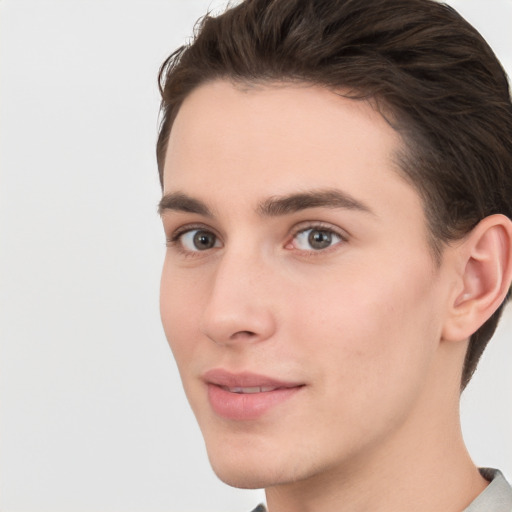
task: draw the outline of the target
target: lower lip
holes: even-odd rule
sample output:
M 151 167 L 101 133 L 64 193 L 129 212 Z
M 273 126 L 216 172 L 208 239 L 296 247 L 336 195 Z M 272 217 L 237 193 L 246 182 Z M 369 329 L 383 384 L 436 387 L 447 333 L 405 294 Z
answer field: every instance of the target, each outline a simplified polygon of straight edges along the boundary
M 215 413 L 224 418 L 232 420 L 256 420 L 272 408 L 284 402 L 292 397 L 303 388 L 301 386 L 286 388 L 282 388 L 267 392 L 253 393 L 244 394 L 230 392 L 216 385 L 208 384 L 208 399 Z

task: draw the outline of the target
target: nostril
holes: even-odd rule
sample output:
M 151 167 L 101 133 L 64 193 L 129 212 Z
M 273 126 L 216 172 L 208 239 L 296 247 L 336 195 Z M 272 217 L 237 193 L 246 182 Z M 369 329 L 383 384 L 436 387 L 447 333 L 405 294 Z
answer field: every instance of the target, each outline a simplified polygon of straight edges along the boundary
M 232 342 L 243 341 L 247 341 L 253 339 L 257 337 L 257 333 L 250 331 L 237 331 L 222 342 L 222 338 L 217 338 L 205 332 L 204 333 L 208 338 L 216 344 L 221 346 L 229 344 Z
M 256 336 L 256 333 L 255 333 L 251 331 L 243 330 L 245 331 L 239 331 L 234 333 L 231 337 L 232 339 L 243 338 L 247 338 Z

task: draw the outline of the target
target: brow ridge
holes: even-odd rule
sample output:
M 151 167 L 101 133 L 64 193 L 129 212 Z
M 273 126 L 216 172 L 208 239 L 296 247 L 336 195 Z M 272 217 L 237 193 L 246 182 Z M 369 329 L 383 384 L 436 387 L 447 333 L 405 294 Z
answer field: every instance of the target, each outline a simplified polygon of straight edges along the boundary
M 214 217 L 207 205 L 203 202 L 187 195 L 181 192 L 174 192 L 172 193 L 164 194 L 158 205 L 158 212 L 161 216 L 166 210 L 183 211 L 181 212 L 193 213 L 209 217 Z
M 373 212 L 367 205 L 338 189 L 322 189 L 295 193 L 283 196 L 272 196 L 261 202 L 256 210 L 259 215 L 270 217 L 281 216 L 312 208 L 340 208 L 373 214 Z M 158 204 L 158 211 L 161 216 L 167 210 L 171 210 L 197 214 L 213 218 L 212 212 L 204 202 L 181 192 L 172 192 L 164 195 Z
M 258 207 L 258 214 L 265 216 L 279 216 L 288 214 L 311 208 L 340 208 L 359 211 L 367 213 L 373 213 L 369 207 L 360 201 L 354 198 L 350 195 L 338 189 L 323 189 L 296 193 L 284 196 L 277 196 L 271 197 L 262 202 Z

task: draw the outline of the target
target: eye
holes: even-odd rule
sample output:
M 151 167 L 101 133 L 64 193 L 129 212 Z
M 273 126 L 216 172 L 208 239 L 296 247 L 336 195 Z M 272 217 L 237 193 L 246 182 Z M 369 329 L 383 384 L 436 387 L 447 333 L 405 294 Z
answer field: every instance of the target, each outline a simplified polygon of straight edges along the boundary
M 314 227 L 299 231 L 294 238 L 294 247 L 300 250 L 309 251 L 313 250 L 318 251 L 323 250 L 335 245 L 343 241 L 342 237 L 331 230 L 319 227 Z
M 176 238 L 182 246 L 184 250 L 192 252 L 203 251 L 221 246 L 220 242 L 215 234 L 204 229 L 192 229 L 180 234 Z

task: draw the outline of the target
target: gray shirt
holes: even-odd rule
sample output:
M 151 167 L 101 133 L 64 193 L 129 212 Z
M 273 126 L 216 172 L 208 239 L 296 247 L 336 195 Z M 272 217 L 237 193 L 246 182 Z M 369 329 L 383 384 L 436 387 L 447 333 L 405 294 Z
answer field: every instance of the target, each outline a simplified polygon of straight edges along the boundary
M 489 485 L 486 488 L 463 512 L 512 512 L 512 488 L 506 480 L 500 471 L 488 468 L 481 468 L 480 471 L 483 477 L 490 481 Z M 252 512 L 266 512 L 264 505 L 259 505 Z

